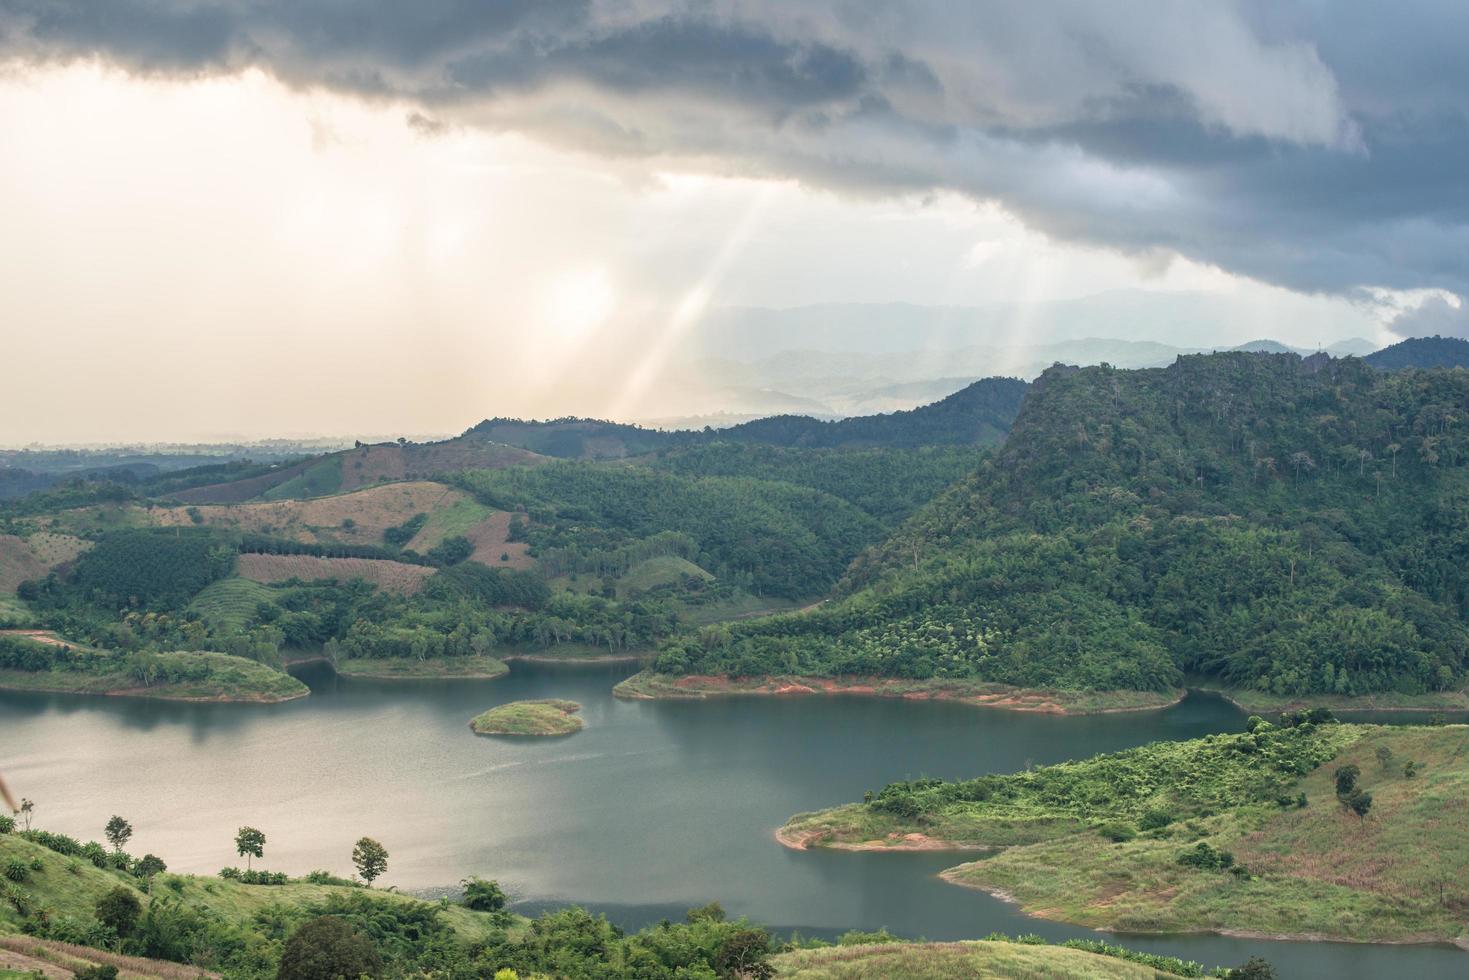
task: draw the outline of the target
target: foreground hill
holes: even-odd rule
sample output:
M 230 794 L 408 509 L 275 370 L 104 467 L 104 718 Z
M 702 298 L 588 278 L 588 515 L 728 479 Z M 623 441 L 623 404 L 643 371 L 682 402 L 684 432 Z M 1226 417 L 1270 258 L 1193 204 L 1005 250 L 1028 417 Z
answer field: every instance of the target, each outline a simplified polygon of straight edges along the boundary
M 696 644 L 674 645 L 658 662 L 658 670 L 678 674 L 837 674 L 919 678 L 970 678 L 1029 687 L 1163 691 L 1179 688 L 1187 671 L 1233 688 L 1269 695 L 1420 695 L 1461 689 L 1469 657 L 1469 575 L 1462 558 L 1469 550 L 1468 429 L 1456 423 L 1469 412 L 1469 372 L 1379 372 L 1356 360 L 1230 352 L 1181 358 L 1169 369 L 1054 368 L 1036 382 L 1004 447 L 852 566 L 836 600 L 809 614 L 737 624 Z
M 1368 364 L 1383 370 L 1450 368 L 1456 367 L 1469 368 L 1469 340 L 1449 337 L 1434 336 L 1421 338 L 1410 338 L 1363 357 Z
M 952 784 L 933 779 L 891 784 L 868 802 L 794 817 L 778 835 L 789 846 L 877 850 L 944 847 L 997 850 L 998 854 L 944 871 L 945 879 L 1012 899 L 1033 914 L 1099 928 L 1136 932 L 1212 931 L 1366 941 L 1462 941 L 1469 933 L 1469 847 L 1450 815 L 1469 806 L 1469 726 L 1391 727 L 1319 723 L 1319 716 L 1288 716 L 1282 729 L 1253 718 L 1249 733 L 1154 745 L 1009 775 L 991 775 Z
M 1229 970 L 1206 974 L 1199 965 L 1098 942 L 1070 942 L 1061 947 L 999 937 L 976 943 L 908 944 L 886 934 L 847 934 L 840 945 L 784 943 L 745 919 L 729 920 L 718 903 L 690 910 L 682 923 L 668 922 L 629 934 L 578 908 L 553 909 L 532 920 L 505 911 L 506 896 L 495 883 L 472 878 L 461 882 L 462 895 L 429 902 L 317 871 L 298 879 L 274 872 L 223 870 L 218 878 L 168 873 L 158 856 L 137 857 L 58 834 L 11 827 L 7 817 L 0 830 L 0 975 L 11 969 L 20 980 L 35 969 L 60 980 L 93 964 L 117 967 L 123 977 L 187 980 L 204 975 L 251 980 L 306 973 L 281 971 L 281 963 L 309 950 L 316 976 L 442 976 L 497 978 L 570 977 L 606 980 L 667 980 L 778 975 L 811 978 L 883 977 L 936 980 L 958 975 L 1020 980 L 1036 977 L 1134 978 L 1228 976 Z M 309 940 L 326 916 L 346 940 Z

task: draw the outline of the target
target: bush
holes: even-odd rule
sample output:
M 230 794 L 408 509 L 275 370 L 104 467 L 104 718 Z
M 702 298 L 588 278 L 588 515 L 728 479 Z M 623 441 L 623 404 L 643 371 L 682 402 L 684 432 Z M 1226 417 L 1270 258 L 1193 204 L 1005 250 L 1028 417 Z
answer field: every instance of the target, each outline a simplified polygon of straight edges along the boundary
M 28 879 L 30 870 L 26 862 L 17 858 L 8 861 L 3 870 L 4 878 L 14 882 L 23 882 Z
M 1143 831 L 1157 830 L 1167 826 L 1173 822 L 1173 816 L 1166 811 L 1155 809 L 1148 809 L 1140 817 L 1138 823 L 1139 829 Z
M 370 940 L 337 916 L 323 915 L 302 923 L 286 944 L 277 974 L 277 980 L 334 980 L 339 977 L 379 977 L 383 971 L 382 960 Z
M 10 834 L 14 829 L 15 823 L 14 818 L 8 815 L 0 815 L 0 834 Z
M 475 876 L 461 881 L 463 892 L 461 904 L 473 911 L 496 912 L 503 910 L 507 902 L 507 897 L 496 881 L 481 880 Z
M 1217 850 L 1205 842 L 1200 842 L 1192 849 L 1184 852 L 1179 856 L 1177 864 L 1202 870 L 1217 871 L 1227 870 L 1234 865 L 1234 856 L 1229 851 Z
M 119 971 L 117 967 L 106 964 L 92 964 L 75 972 L 72 980 L 116 980 Z
M 21 836 L 29 841 L 66 856 L 76 856 L 81 854 L 83 849 L 79 842 L 65 834 L 53 833 L 41 830 L 30 830 L 22 832 Z

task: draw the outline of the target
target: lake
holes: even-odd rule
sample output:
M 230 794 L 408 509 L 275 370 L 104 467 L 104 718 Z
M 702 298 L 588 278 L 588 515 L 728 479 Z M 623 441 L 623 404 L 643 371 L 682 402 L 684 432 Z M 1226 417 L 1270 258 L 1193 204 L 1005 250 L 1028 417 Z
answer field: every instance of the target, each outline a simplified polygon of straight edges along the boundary
M 829 936 L 852 927 L 935 939 L 978 938 L 991 931 L 1032 932 L 1057 939 L 1096 933 L 1025 917 L 1003 901 L 938 880 L 937 872 L 962 860 L 953 854 L 796 852 L 777 846 L 771 834 L 790 814 L 850 801 L 893 780 L 923 775 L 959 778 L 1076 758 L 1157 740 L 1242 730 L 1245 715 L 1219 699 L 1199 695 L 1163 711 L 1071 718 L 1018 714 L 954 704 L 845 697 L 735 698 L 697 702 L 624 702 L 611 697 L 611 686 L 636 668 L 626 664 L 559 665 L 517 662 L 510 675 L 493 681 L 382 682 L 340 679 L 323 663 L 297 669 L 313 696 L 281 705 L 179 704 L 144 700 L 0 692 L 0 767 L 16 792 L 35 800 L 38 826 L 96 840 L 110 814 L 120 813 L 137 827 L 131 851 L 158 853 L 174 871 L 208 873 L 240 862 L 232 849 L 235 830 L 248 823 L 268 836 L 262 866 L 298 875 L 319 867 L 347 875 L 353 842 L 364 834 L 382 841 L 392 856 L 383 883 L 407 890 L 445 890 L 470 874 L 499 880 L 524 911 L 574 902 L 603 912 L 623 926 L 638 927 L 712 900 L 777 929 Z M 1227 966 L 1263 954 L 1287 977 L 1462 977 L 1469 969 L 1469 954 L 1447 947 L 1277 943 L 1209 936 L 1125 937 L 1127 945 Z M 474 736 L 467 721 L 492 705 L 535 696 L 581 701 L 586 730 L 564 739 L 518 740 Z

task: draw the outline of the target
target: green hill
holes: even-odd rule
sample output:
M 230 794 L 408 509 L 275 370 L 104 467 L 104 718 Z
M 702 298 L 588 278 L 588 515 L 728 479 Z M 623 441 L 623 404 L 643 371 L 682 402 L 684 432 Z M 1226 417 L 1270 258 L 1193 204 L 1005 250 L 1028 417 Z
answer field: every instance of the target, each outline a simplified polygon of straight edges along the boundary
M 1240 353 L 1187 356 L 1165 369 L 1053 368 L 1037 381 L 1003 447 L 852 565 L 835 600 L 808 614 L 735 624 L 710 641 L 671 646 L 657 669 L 674 673 L 789 674 L 975 678 L 1027 687 L 1166 690 L 1196 673 L 1228 687 L 1277 695 L 1421 695 L 1461 688 L 1469 655 L 1464 615 L 1469 609 L 1469 451 L 1469 372 L 1381 373 L 1355 359 Z
M 1469 340 L 1458 338 L 1434 336 L 1419 338 L 1410 338 L 1367 355 L 1364 359 L 1367 363 L 1382 370 L 1423 369 L 1460 367 L 1469 369 Z
M 1246 733 L 1155 744 L 1075 762 L 956 782 L 928 779 L 891 784 L 867 802 L 793 817 L 778 835 L 789 846 L 873 850 L 944 846 L 999 852 L 943 872 L 947 881 L 1008 896 L 1029 912 L 1095 928 L 1134 932 L 1224 931 L 1375 942 L 1462 941 L 1469 929 L 1463 913 L 1469 902 L 1469 843 L 1445 815 L 1469 805 L 1469 726 L 1344 726 L 1296 714 L 1280 728 L 1253 718 Z

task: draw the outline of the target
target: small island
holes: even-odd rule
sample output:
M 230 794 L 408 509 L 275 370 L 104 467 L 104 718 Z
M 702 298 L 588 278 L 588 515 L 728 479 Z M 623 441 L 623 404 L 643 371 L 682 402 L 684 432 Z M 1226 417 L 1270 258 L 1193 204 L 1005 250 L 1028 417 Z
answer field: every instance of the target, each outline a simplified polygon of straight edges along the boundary
M 556 699 L 543 699 L 512 702 L 492 708 L 475 717 L 469 725 L 476 734 L 489 735 L 519 735 L 542 736 L 569 735 L 581 730 L 584 722 L 575 714 L 582 708 L 578 702 Z

